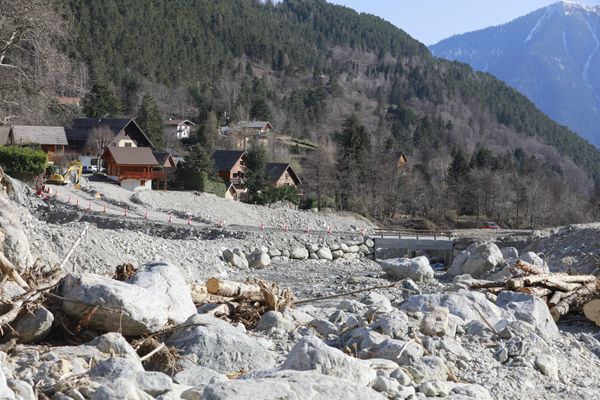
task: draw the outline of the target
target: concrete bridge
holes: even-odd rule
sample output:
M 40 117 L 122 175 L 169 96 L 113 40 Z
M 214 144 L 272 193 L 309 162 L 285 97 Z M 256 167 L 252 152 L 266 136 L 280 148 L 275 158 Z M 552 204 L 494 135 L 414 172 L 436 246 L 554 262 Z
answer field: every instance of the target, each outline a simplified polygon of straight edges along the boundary
M 418 251 L 424 251 L 431 255 L 434 255 L 443 258 L 448 267 L 452 261 L 454 242 L 453 244 L 452 235 L 448 232 L 424 231 L 401 231 L 377 230 L 371 237 L 375 244 L 375 259 L 379 258 L 378 254 L 381 254 L 395 250 L 399 251 L 403 256 L 410 257 L 414 257 Z

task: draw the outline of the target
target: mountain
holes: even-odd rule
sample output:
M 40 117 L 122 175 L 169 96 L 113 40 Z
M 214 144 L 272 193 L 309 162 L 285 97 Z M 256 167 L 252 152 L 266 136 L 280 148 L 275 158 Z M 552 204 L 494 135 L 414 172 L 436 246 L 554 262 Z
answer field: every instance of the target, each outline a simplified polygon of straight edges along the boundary
M 460 214 L 487 216 L 505 226 L 533 226 L 572 223 L 591 219 L 593 187 L 600 179 L 600 153 L 594 146 L 542 113 L 530 100 L 492 75 L 475 71 L 466 64 L 434 58 L 425 46 L 383 19 L 319 0 L 286 0 L 279 2 L 252 0 L 54 0 L 69 26 L 58 49 L 78 67 L 67 82 L 82 86 L 86 111 L 93 115 L 112 115 L 117 111 L 134 118 L 143 97 L 155 101 L 163 117 L 188 118 L 199 124 L 198 154 L 217 140 L 220 147 L 228 147 L 227 139 L 219 136 L 217 127 L 249 120 L 267 120 L 295 146 L 276 141 L 268 146 L 271 161 L 286 161 L 298 154 L 294 167 L 306 178 L 305 199 L 329 207 L 356 211 L 383 219 L 401 215 L 458 224 Z M 86 105 L 115 103 L 117 97 L 123 107 L 90 110 Z M 39 111 L 29 113 L 43 122 L 59 124 Z M 408 157 L 408 167 L 401 169 L 397 166 L 400 151 Z M 63 97 L 79 95 L 67 87 L 60 93 Z M 46 64 L 61 68 L 60 56 Z M 43 59 L 45 52 L 26 51 Z M 173 147 L 185 155 L 186 148 Z
M 596 145 L 600 146 L 600 61 L 600 6 L 585 6 L 572 2 L 563 1 L 538 10 L 506 24 L 448 38 L 430 47 L 435 56 L 467 63 L 477 70 L 488 72 L 501 79 L 528 97 L 543 111 L 556 121 L 567 126 Z

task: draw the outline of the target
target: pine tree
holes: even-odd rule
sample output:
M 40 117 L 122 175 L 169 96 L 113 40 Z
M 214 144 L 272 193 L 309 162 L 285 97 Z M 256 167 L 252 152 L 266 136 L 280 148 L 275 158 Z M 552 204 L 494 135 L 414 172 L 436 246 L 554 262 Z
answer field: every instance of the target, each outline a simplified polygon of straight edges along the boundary
M 453 159 L 450 164 L 448 168 L 448 178 L 455 182 L 459 182 L 463 180 L 467 175 L 469 171 L 469 164 L 462 150 L 458 149 L 454 154 Z
M 148 137 L 155 147 L 156 148 L 162 148 L 164 145 L 164 141 L 163 122 L 154 99 L 147 93 L 143 98 L 138 111 L 136 121 L 140 127 Z
M 188 155 L 184 157 L 184 162 L 178 165 L 176 175 L 178 182 L 183 189 L 192 190 L 204 191 L 205 185 L 208 178 L 212 173 L 212 162 L 204 147 L 198 144 L 191 146 Z
M 266 151 L 262 146 L 256 143 L 253 143 L 247 153 L 247 160 L 246 165 L 247 169 L 246 178 L 246 184 L 250 195 L 254 200 L 256 202 L 260 202 L 261 198 L 260 193 L 267 187 L 268 183 L 266 168 L 267 161 L 266 160 Z
M 102 119 L 115 117 L 119 115 L 122 109 L 122 106 L 120 102 L 113 94 L 106 85 L 95 81 L 90 91 L 82 100 L 82 108 L 85 115 L 91 118 L 95 118 Z
M 201 128 L 198 133 L 198 143 L 203 146 L 208 154 L 212 154 L 215 148 L 217 140 L 218 122 L 215 112 L 209 112 L 206 120 Z

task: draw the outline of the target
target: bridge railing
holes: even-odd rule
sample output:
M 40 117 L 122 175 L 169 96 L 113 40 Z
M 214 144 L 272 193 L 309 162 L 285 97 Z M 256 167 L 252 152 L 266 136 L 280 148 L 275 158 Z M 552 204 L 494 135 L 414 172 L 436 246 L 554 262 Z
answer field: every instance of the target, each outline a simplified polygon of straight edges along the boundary
M 408 238 L 408 237 L 417 239 L 427 237 L 432 237 L 436 240 L 443 238 L 451 239 L 454 235 L 449 231 L 420 230 L 399 229 L 375 229 L 373 237 L 387 238 L 392 237 L 396 237 L 401 240 L 403 237 Z

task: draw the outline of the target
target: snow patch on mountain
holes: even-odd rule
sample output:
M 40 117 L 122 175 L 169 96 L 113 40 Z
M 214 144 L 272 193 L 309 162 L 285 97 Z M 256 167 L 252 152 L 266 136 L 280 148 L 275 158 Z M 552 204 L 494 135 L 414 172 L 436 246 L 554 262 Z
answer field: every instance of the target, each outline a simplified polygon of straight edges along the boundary
M 528 43 L 533 37 L 540 28 L 541 28 L 545 21 L 551 18 L 555 11 L 555 8 L 551 7 L 549 7 L 544 14 L 537 22 L 529 33 L 525 40 L 524 39 L 524 44 Z
M 589 75 L 588 75 L 591 62 L 593 58 L 596 54 L 600 48 L 600 41 L 597 36 L 590 23 L 586 19 L 586 24 L 589 29 L 596 44 L 593 50 L 587 59 L 584 65 L 583 73 L 583 77 L 587 85 L 591 87 L 589 80 Z

